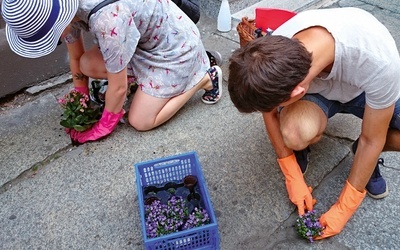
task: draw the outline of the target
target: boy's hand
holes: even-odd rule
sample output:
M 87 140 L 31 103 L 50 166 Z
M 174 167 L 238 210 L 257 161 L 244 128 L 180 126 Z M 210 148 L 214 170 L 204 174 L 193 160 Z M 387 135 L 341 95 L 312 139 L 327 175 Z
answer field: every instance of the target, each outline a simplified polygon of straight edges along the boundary
M 357 209 L 363 200 L 366 194 L 366 191 L 360 192 L 353 187 L 347 180 L 345 185 L 341 194 L 338 200 L 329 210 L 329 211 L 322 215 L 320 219 L 320 224 L 325 228 L 322 235 L 315 238 L 317 240 L 318 240 L 333 236 L 341 232 L 347 222 L 351 217 Z
M 299 215 L 303 215 L 305 212 L 305 210 L 309 211 L 313 210 L 313 205 L 317 202 L 312 197 L 311 193 L 313 188 L 307 186 L 305 182 L 299 166 L 297 162 L 294 154 L 284 158 L 277 159 L 279 165 L 285 177 L 285 182 L 287 191 L 289 195 L 289 199 L 297 206 Z

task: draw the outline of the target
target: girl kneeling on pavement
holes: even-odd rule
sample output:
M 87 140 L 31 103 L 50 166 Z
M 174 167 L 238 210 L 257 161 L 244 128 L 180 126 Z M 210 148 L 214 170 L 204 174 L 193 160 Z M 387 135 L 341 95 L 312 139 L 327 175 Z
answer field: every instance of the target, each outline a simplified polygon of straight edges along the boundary
M 129 109 L 128 121 L 136 129 L 142 131 L 150 130 L 168 121 L 199 89 L 205 89 L 202 99 L 205 104 L 214 104 L 220 99 L 222 88 L 222 72 L 218 66 L 210 67 L 210 63 L 200 37 L 200 32 L 194 23 L 171 1 L 150 0 L 146 1 L 115 0 L 32 0 L 28 2 L 24 0 L 2 0 L 2 15 L 7 24 L 6 29 L 7 40 L 12 50 L 18 55 L 29 58 L 36 58 L 50 54 L 63 39 L 67 45 L 71 70 L 75 89 L 88 95 L 88 77 L 95 78 L 108 79 L 108 86 L 105 98 L 105 104 L 101 119 L 89 130 L 82 132 L 72 130 L 69 134 L 74 141 L 80 143 L 97 140 L 111 133 L 125 113 L 123 109 L 128 87 L 128 79 L 134 79 L 138 86 Z M 86 51 L 83 42 L 82 31 L 89 31 L 94 37 L 97 45 Z

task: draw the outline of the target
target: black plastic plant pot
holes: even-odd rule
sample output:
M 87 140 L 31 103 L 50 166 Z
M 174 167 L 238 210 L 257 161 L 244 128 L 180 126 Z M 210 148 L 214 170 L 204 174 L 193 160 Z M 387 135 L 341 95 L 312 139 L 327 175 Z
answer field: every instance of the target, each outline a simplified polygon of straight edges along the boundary
M 192 213 L 194 210 L 195 206 L 191 203 L 190 202 L 186 204 L 188 205 L 186 205 L 188 210 L 188 213 L 191 214 L 192 214 Z
M 153 192 L 156 193 L 157 193 L 158 189 L 156 186 L 148 186 L 144 188 L 143 191 L 144 195 L 148 195 L 148 194 Z
M 192 194 L 194 192 L 194 188 L 197 184 L 197 177 L 193 175 L 189 175 L 185 177 L 184 176 L 183 182 L 184 186 L 189 189 Z
M 177 189 L 170 187 L 172 188 L 168 188 L 167 191 L 172 194 L 175 194 L 176 190 Z
M 169 182 L 164 185 L 164 190 L 177 189 L 179 186 L 179 184 L 174 182 Z
M 201 198 L 200 194 L 196 193 L 191 193 L 187 196 L 187 200 L 192 203 L 200 202 Z
M 163 190 L 158 192 L 157 191 L 156 197 L 162 202 L 160 203 L 167 204 L 168 201 L 172 194 L 169 192 L 165 190 Z
M 177 188 L 175 191 L 174 195 L 178 197 L 184 198 L 188 196 L 190 193 L 190 191 L 186 188 L 182 186 L 182 187 Z
M 159 189 L 155 186 L 147 186 L 149 187 L 145 187 L 143 191 L 145 201 L 147 198 L 154 197 L 155 197 Z
M 153 196 L 148 198 L 144 201 L 145 206 L 146 205 L 150 205 L 155 201 L 160 199 L 158 198 Z
M 189 213 L 190 215 L 194 210 L 194 208 L 200 208 L 201 206 L 201 200 L 200 202 L 201 196 L 199 194 L 195 193 L 191 194 L 189 194 L 187 198 L 187 205 Z

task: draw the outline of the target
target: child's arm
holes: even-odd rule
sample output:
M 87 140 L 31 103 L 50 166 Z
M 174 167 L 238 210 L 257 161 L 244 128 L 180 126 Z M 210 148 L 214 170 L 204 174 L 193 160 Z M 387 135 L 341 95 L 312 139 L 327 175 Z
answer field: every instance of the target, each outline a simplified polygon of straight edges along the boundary
M 108 135 L 115 129 L 118 123 L 125 113 L 123 106 L 126 98 L 127 88 L 127 70 L 125 67 L 123 70 L 117 73 L 107 73 L 108 83 L 108 87 L 106 93 L 105 106 L 103 111 L 102 116 L 98 122 L 90 129 L 83 132 L 71 131 L 71 138 L 75 143 L 80 144 L 90 141 L 95 141 Z
M 311 211 L 315 202 L 312 197 L 311 192 L 312 189 L 306 185 L 300 167 L 297 162 L 295 157 L 293 151 L 285 146 L 283 140 L 280 130 L 280 125 L 277 108 L 272 111 L 267 113 L 263 111 L 263 117 L 268 135 L 278 157 L 277 161 L 281 170 L 285 177 L 285 181 L 286 187 L 290 200 L 297 206 L 299 215 L 303 215 L 306 210 Z
M 126 66 L 123 70 L 117 73 L 107 73 L 108 85 L 108 86 L 105 97 L 105 109 L 109 110 L 110 112 L 117 113 L 121 111 L 123 107 L 124 103 L 126 99 L 128 85 L 127 80 L 127 70 Z
M 71 73 L 72 74 L 74 87 L 79 91 L 84 93 L 87 94 L 89 93 L 88 84 L 88 77 L 83 74 L 80 69 L 80 59 L 83 54 L 84 54 L 85 50 L 82 34 L 80 36 L 75 39 L 77 40 L 68 40 L 66 43 L 68 51 L 69 61 Z M 69 34 L 70 30 L 71 32 L 71 27 L 69 26 L 64 32 Z
M 270 112 L 264 112 L 262 113 L 268 136 L 275 151 L 279 159 L 280 158 L 284 158 L 292 154 L 293 154 L 293 150 L 285 146 L 280 129 L 280 125 L 277 108 Z

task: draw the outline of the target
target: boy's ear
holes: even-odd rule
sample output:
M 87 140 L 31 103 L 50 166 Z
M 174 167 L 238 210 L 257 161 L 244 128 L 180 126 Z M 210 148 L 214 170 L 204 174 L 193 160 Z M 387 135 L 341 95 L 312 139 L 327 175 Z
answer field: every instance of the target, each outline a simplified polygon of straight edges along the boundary
M 304 95 L 306 91 L 305 88 L 299 85 L 297 85 L 293 90 L 291 93 L 290 97 L 292 98 L 295 97 L 299 95 L 303 96 Z

